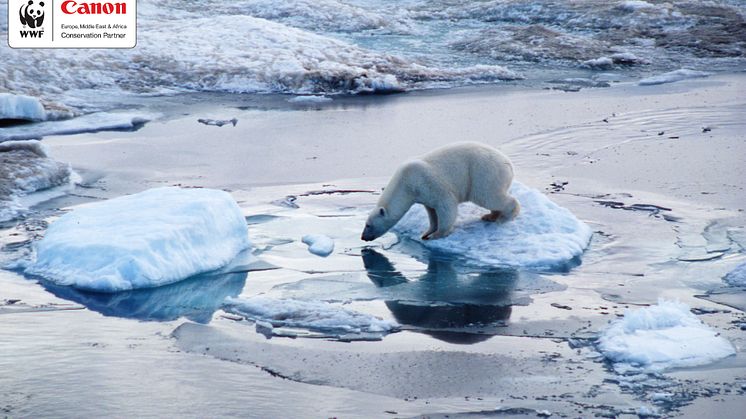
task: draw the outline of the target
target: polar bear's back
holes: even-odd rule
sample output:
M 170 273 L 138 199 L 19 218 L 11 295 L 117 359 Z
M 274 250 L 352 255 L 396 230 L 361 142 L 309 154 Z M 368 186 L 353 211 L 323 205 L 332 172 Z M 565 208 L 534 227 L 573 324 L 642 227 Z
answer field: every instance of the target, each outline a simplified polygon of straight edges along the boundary
M 421 160 L 425 162 L 437 177 L 446 181 L 451 187 L 454 194 L 462 201 L 478 202 L 480 196 L 506 193 L 513 179 L 513 168 L 509 159 L 499 151 L 492 147 L 477 142 L 463 142 L 445 146 L 422 156 Z

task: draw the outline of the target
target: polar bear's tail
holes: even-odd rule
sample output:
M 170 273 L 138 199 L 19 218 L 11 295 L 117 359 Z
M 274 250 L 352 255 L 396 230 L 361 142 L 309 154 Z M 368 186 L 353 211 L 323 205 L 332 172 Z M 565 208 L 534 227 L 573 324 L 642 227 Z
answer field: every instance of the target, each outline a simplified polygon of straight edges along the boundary
M 502 218 L 506 221 L 512 220 L 517 217 L 520 212 L 521 207 L 519 202 L 514 197 L 508 196 L 507 202 L 504 208 L 501 212 Z

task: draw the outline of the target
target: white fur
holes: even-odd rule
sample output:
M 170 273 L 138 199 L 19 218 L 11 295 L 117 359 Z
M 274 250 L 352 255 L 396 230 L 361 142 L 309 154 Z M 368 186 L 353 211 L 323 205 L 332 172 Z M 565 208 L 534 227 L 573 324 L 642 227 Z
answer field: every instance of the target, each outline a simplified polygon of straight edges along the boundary
M 518 214 L 520 208 L 517 200 L 507 193 L 514 176 L 512 164 L 507 157 L 494 148 L 478 143 L 469 143 L 452 144 L 433 151 L 419 158 L 405 163 L 396 171 L 379 200 L 376 208 L 370 213 L 362 238 L 366 240 L 372 240 L 382 235 L 397 223 L 413 204 L 419 203 L 425 206 L 430 219 L 430 228 L 423 235 L 423 239 L 433 239 L 443 237 L 450 233 L 457 215 L 458 203 L 469 201 L 492 211 L 483 218 L 488 221 L 511 220 Z

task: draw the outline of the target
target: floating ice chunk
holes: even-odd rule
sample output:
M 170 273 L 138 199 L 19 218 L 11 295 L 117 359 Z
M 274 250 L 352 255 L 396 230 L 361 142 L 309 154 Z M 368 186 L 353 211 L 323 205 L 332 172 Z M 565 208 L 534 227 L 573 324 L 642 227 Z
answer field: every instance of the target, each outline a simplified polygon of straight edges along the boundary
M 604 56 L 594 59 L 587 60 L 583 62 L 583 65 L 594 69 L 609 69 L 613 67 L 614 62 L 612 58 Z
M 640 418 L 653 417 L 659 417 L 660 415 L 657 408 L 653 407 L 645 406 L 640 406 L 637 410 L 636 408 L 636 413 Z
M 33 140 L 25 141 L 8 141 L 0 143 L 0 223 L 17 218 L 27 210 L 29 206 L 44 200 L 31 200 L 25 203 L 19 198 L 38 191 L 59 187 L 70 187 L 78 178 L 69 165 L 56 161 L 49 157 L 48 151 L 41 142 Z
M 706 325 L 693 314 L 685 304 L 660 299 L 657 305 L 626 312 L 624 318 L 615 321 L 603 332 L 598 341 L 598 348 L 605 357 L 614 363 L 645 371 L 661 371 L 678 367 L 689 367 L 708 364 L 734 354 L 735 350 L 732 344 Z
M 645 1 L 637 0 L 629 0 L 621 3 L 618 7 L 623 10 L 630 11 L 634 11 L 648 9 L 654 9 L 656 6 L 652 4 Z
M 302 96 L 296 96 L 287 100 L 287 101 L 291 103 L 302 104 L 317 104 L 331 102 L 333 99 L 325 96 L 315 95 L 304 95 Z
M 0 120 L 7 119 L 14 120 L 37 121 L 42 121 L 46 119 L 44 107 L 38 99 L 34 97 L 23 95 L 18 95 L 6 93 L 0 93 Z
M 0 129 L 0 141 L 17 140 L 36 139 L 52 135 L 62 135 L 111 130 L 132 130 L 142 126 L 153 118 L 153 115 L 148 115 L 128 113 L 94 113 L 75 118 L 61 121 L 49 121 L 15 127 Z
M 424 209 L 421 205 L 414 206 L 393 229 L 397 234 L 420 242 L 430 250 L 456 255 L 466 259 L 467 263 L 473 265 L 524 267 L 543 269 L 565 268 L 574 263 L 588 245 L 593 231 L 585 224 L 579 220 L 568 210 L 555 204 L 539 191 L 514 182 L 509 192 L 521 203 L 521 212 L 517 218 L 512 221 L 504 223 L 490 223 L 479 220 L 488 211 L 471 203 L 460 204 L 459 214 L 454 231 L 447 237 L 440 239 L 423 241 L 420 237 L 430 223 Z
M 677 82 L 682 80 L 707 77 L 711 75 L 711 73 L 687 69 L 681 69 L 677 70 L 643 79 L 637 83 L 642 86 L 663 84 Z
M 723 278 L 725 282 L 732 286 L 746 287 L 746 261 L 737 266 L 734 270 L 730 272 Z
M 302 237 L 302 242 L 308 245 L 308 250 L 312 253 L 321 256 L 325 257 L 329 255 L 333 252 L 335 243 L 333 239 L 325 235 L 319 234 L 312 234 L 310 235 L 306 235 Z
M 36 255 L 26 268 L 25 273 L 43 277 L 55 283 L 93 291 L 110 292 L 153 287 L 173 283 L 197 274 L 218 269 L 229 263 L 237 254 L 250 246 L 246 223 L 237 204 L 227 192 L 208 189 L 184 189 L 171 187 L 151 189 L 140 193 L 82 206 L 61 217 L 49 227 L 44 238 L 35 245 Z
M 289 299 L 277 299 L 259 295 L 248 298 L 227 298 L 224 307 L 226 311 L 243 316 L 256 322 L 268 323 L 273 327 L 284 327 L 297 328 L 315 331 L 347 334 L 364 333 L 388 333 L 397 329 L 399 324 L 381 319 L 371 315 L 341 308 L 330 303 Z

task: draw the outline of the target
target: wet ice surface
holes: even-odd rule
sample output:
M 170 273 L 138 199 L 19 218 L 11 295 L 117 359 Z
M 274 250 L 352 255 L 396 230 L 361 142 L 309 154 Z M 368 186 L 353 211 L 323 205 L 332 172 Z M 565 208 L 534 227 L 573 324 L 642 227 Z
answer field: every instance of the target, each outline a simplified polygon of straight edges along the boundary
M 713 157 L 710 150 L 726 145 L 736 151 L 742 126 L 743 104 L 703 107 L 694 106 L 631 112 L 510 140 L 501 146 L 522 170 L 521 179 L 588 224 L 594 233 L 580 264 L 565 272 L 516 269 L 475 269 L 390 233 L 370 246 L 358 240 L 362 225 L 357 217 L 377 200 L 376 192 L 388 179 L 370 178 L 322 184 L 234 188 L 232 192 L 246 218 L 255 251 L 250 261 L 236 261 L 224 276 L 194 279 L 155 289 L 103 295 L 28 280 L 8 271 L 0 271 L 3 293 L 0 297 L 0 353 L 11 355 L 0 358 L 0 406 L 16 416 L 92 415 L 113 407 L 126 416 L 192 416 L 206 410 L 217 416 L 241 416 L 249 405 L 253 415 L 301 417 L 320 410 L 325 416 L 354 417 L 445 415 L 473 412 L 499 415 L 548 411 L 559 417 L 648 413 L 726 416 L 744 401 L 743 291 L 722 280 L 743 261 L 742 192 L 733 180 L 740 177 L 739 154 Z M 627 310 L 656 303 L 658 296 L 685 301 L 698 319 L 736 347 L 736 355 L 708 365 L 668 370 L 662 373 L 614 369 L 596 349 L 596 337 Z M 342 333 L 278 326 L 271 329 L 221 309 L 225 297 L 250 299 L 260 295 L 273 300 L 301 300 L 398 323 L 400 329 L 376 342 L 347 342 Z M 118 195 L 113 176 L 76 189 L 76 195 L 37 207 L 30 216 L 0 231 L 0 261 L 12 260 L 38 240 L 63 207 Z M 324 233 L 335 241 L 335 252 L 323 259 L 309 252 L 301 237 L 308 233 Z M 676 166 L 698 175 L 698 161 L 714 161 L 693 188 Z M 201 178 L 172 175 L 179 183 L 200 185 Z M 689 163 L 676 147 L 687 147 L 697 160 Z M 117 139 L 133 138 L 140 133 L 126 133 Z M 189 129 L 198 124 L 189 116 Z

